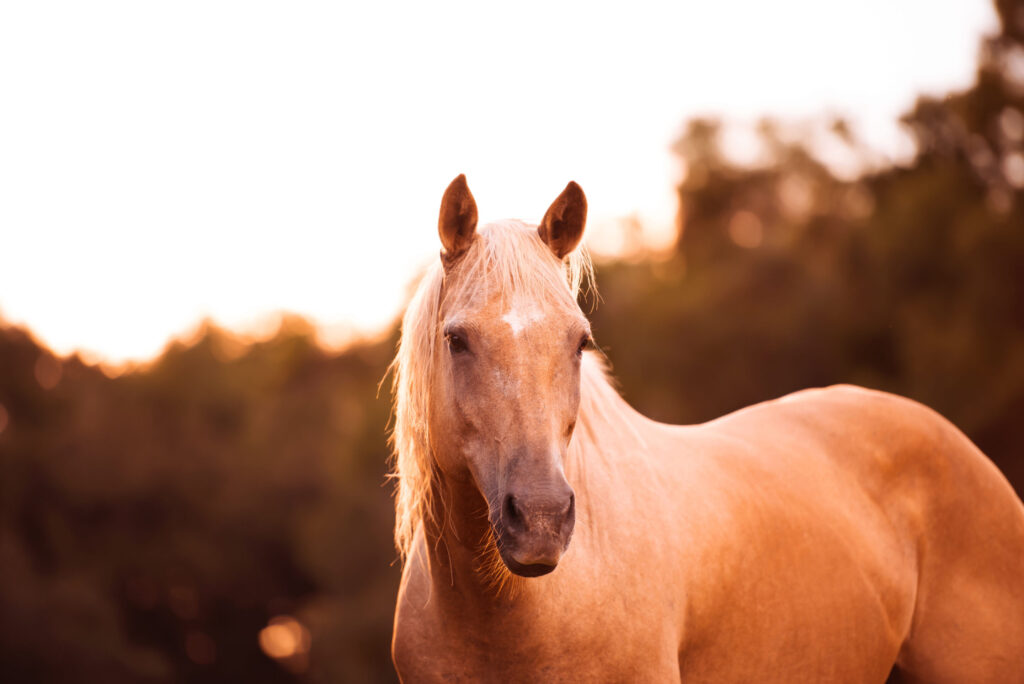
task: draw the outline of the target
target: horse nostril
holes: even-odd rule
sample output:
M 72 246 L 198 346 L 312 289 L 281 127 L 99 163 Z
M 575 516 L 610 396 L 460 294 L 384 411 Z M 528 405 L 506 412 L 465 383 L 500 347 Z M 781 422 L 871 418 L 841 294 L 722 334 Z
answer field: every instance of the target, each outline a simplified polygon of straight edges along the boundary
M 560 525 L 560 533 L 564 536 L 566 545 L 568 543 L 568 539 L 571 535 L 575 524 L 575 493 L 569 495 L 568 506 L 563 510 Z
M 518 530 L 523 527 L 525 522 L 514 495 L 508 494 L 505 499 L 503 509 L 503 516 L 507 527 L 512 531 Z

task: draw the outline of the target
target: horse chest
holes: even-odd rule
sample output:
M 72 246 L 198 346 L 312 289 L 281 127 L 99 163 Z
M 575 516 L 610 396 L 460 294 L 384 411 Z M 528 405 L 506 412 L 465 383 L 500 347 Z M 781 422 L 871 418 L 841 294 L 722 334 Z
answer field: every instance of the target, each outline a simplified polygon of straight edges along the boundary
M 654 633 L 657 622 L 644 625 L 624 624 L 613 616 L 595 614 L 561 613 L 555 605 L 545 617 L 519 615 L 513 610 L 506 614 L 496 613 L 481 619 L 425 610 L 400 618 L 396 626 L 394 648 L 395 664 L 402 681 L 488 682 L 668 681 L 678 677 L 677 653 L 673 635 Z

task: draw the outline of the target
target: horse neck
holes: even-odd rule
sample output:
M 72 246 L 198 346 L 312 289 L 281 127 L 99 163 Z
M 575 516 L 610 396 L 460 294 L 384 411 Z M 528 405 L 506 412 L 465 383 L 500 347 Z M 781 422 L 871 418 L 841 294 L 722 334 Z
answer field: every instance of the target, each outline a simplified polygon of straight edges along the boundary
M 616 498 L 616 492 L 624 485 L 624 478 L 635 458 L 646 450 L 644 426 L 651 422 L 632 408 L 618 393 L 609 381 L 603 364 L 595 353 L 588 352 L 581 379 L 581 400 L 579 417 L 566 462 L 566 475 L 577 494 L 577 527 L 586 535 L 601 516 L 609 513 L 601 507 Z M 589 538 L 585 536 L 582 542 L 589 543 Z
M 432 483 L 432 514 L 424 522 L 424 537 L 433 586 L 444 596 L 452 589 L 460 599 L 485 598 L 489 592 L 489 583 L 481 571 L 487 559 L 487 543 L 491 538 L 486 504 L 472 480 L 459 479 L 437 472 Z

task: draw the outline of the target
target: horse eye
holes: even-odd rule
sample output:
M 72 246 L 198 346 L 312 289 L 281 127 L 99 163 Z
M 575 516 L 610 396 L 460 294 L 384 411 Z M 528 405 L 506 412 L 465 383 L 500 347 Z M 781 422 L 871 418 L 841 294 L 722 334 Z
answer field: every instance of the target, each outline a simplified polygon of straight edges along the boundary
M 577 356 L 581 356 L 583 352 L 591 347 L 592 343 L 592 338 L 588 335 L 582 338 L 576 352 Z
M 464 338 L 456 334 L 449 333 L 446 338 L 449 348 L 452 354 L 462 353 L 468 351 L 468 348 L 464 339 Z

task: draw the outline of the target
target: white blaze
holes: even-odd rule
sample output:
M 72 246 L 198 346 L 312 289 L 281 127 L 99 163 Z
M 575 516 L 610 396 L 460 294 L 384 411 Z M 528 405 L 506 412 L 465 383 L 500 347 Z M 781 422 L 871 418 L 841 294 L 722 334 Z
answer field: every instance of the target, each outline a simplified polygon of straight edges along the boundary
M 511 328 L 514 336 L 517 336 L 528 326 L 543 319 L 545 314 L 538 308 L 534 306 L 530 306 L 525 308 L 512 308 L 501 317 Z

